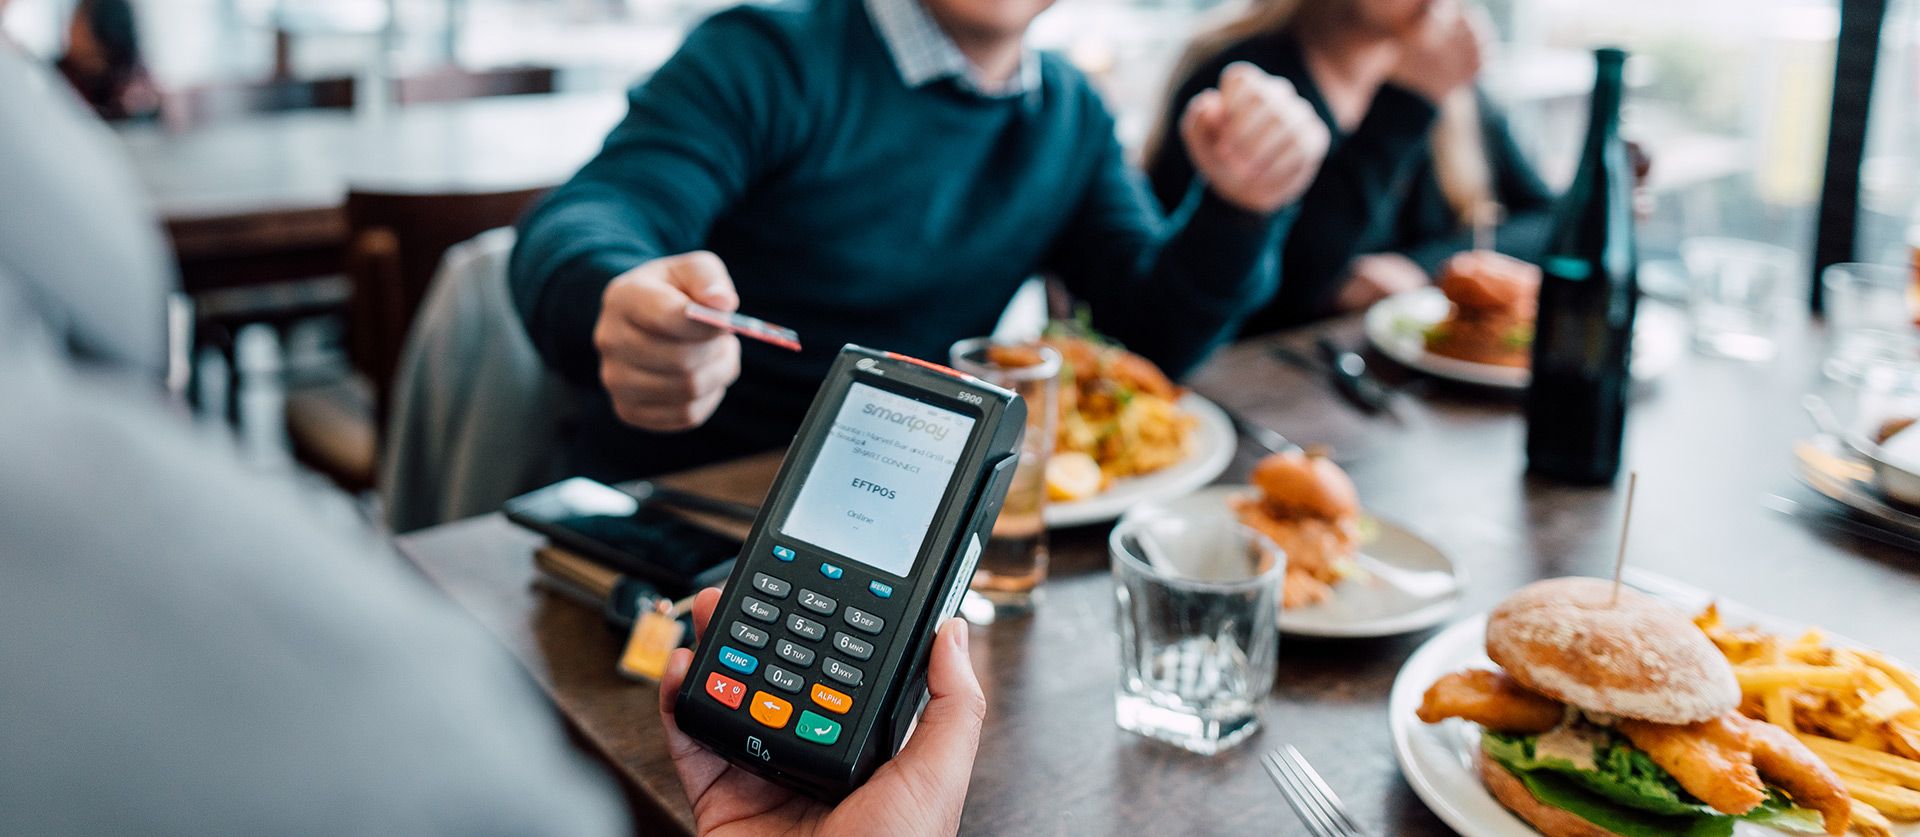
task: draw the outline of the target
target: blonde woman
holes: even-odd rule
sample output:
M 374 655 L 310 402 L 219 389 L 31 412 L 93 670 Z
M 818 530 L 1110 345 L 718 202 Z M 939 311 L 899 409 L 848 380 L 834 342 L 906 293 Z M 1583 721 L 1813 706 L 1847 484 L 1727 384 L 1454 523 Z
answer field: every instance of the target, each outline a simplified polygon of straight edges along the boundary
M 1299 220 L 1279 248 L 1280 293 L 1242 326 L 1243 333 L 1258 333 L 1366 306 L 1391 293 L 1422 285 L 1445 257 L 1471 246 L 1471 219 L 1497 205 L 1504 213 L 1500 247 L 1525 259 L 1545 235 L 1545 213 L 1552 195 L 1517 149 L 1502 119 L 1473 88 L 1484 54 L 1483 17 L 1454 0 L 1253 0 L 1236 17 L 1195 39 L 1176 71 L 1171 115 L 1236 61 L 1290 80 L 1330 129 L 1333 145 L 1316 180 L 1301 200 Z M 1177 139 L 1177 119 L 1167 119 L 1150 143 L 1146 161 L 1155 194 L 1170 210 L 1185 200 L 1194 186 L 1194 169 Z

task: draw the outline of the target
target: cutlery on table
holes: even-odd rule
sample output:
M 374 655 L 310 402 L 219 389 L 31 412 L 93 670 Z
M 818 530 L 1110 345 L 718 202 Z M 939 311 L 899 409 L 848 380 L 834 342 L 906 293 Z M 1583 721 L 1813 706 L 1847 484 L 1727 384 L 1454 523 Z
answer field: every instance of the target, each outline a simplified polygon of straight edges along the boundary
M 1292 442 L 1280 433 L 1253 422 L 1235 411 L 1223 407 L 1222 410 L 1226 413 L 1235 429 L 1239 434 L 1271 453 L 1282 453 L 1303 451 L 1302 447 Z
M 1263 766 L 1298 817 L 1315 837 L 1365 837 L 1366 833 L 1354 822 L 1337 796 L 1293 745 L 1289 744 L 1261 756 Z
M 1329 369 L 1329 375 L 1338 391 L 1364 412 L 1377 414 L 1389 410 L 1391 392 L 1371 372 L 1364 357 L 1358 353 L 1340 346 L 1328 338 L 1323 337 L 1316 340 L 1316 347 Z

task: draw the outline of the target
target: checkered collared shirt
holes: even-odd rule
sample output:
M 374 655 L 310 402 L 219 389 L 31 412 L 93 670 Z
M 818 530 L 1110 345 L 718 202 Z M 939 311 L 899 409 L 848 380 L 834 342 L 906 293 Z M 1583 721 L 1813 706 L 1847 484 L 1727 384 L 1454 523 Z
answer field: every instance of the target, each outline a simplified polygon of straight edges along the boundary
M 1030 103 L 1037 103 L 1041 90 L 1041 76 L 1038 56 L 1030 49 L 1023 49 L 1019 69 L 1007 82 L 995 88 L 981 81 L 979 70 L 930 16 L 917 0 L 864 0 L 866 7 L 902 78 L 909 87 L 916 88 L 950 77 L 964 90 L 988 98 L 1028 97 Z

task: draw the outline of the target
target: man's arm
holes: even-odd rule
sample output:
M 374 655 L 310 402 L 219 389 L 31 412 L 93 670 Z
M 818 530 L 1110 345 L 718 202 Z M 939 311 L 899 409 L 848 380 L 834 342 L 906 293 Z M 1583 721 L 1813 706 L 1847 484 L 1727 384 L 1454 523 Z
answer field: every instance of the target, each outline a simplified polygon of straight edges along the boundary
M 649 260 L 699 248 L 712 222 L 764 172 L 780 163 L 803 136 L 804 117 L 794 105 L 800 101 L 800 69 L 787 39 L 759 12 L 723 12 L 696 28 L 676 55 L 630 94 L 630 113 L 609 136 L 603 150 L 568 182 L 554 191 L 523 221 L 510 269 L 511 292 L 533 341 L 551 366 L 578 384 L 600 385 L 593 333 L 607 285 L 615 277 Z
M 1261 306 L 1272 291 L 1275 271 L 1261 265 L 1292 218 L 1291 206 L 1311 181 L 1324 156 L 1328 140 L 1326 128 L 1288 82 L 1241 61 L 1223 69 L 1218 87 L 1201 91 L 1188 102 L 1180 119 L 1179 138 L 1199 174 L 1188 201 L 1169 224 L 1112 136 L 1112 120 L 1095 101 L 1099 159 L 1075 213 L 1050 248 L 1042 266 L 1060 275 L 1072 292 L 1092 305 L 1095 327 L 1118 338 L 1177 377 L 1186 373 L 1227 337 L 1242 317 Z
M 1165 220 L 1116 141 L 1109 145 L 1076 214 L 1050 250 L 1045 269 L 1059 277 L 1076 298 L 1089 304 L 1095 328 L 1148 358 L 1176 377 L 1190 370 L 1229 337 L 1242 318 L 1265 303 L 1273 293 L 1278 273 L 1272 256 L 1295 212 L 1290 208 L 1266 216 L 1237 208 L 1196 180 L 1185 203 Z

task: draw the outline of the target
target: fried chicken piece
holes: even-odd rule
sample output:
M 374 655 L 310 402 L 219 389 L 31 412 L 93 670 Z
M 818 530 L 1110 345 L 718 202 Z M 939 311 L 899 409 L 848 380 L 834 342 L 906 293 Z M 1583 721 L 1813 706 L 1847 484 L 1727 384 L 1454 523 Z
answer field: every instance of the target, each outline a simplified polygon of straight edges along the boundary
M 1769 723 L 1736 714 L 1729 716 L 1731 722 L 1744 728 L 1753 745 L 1753 760 L 1760 774 L 1789 794 L 1796 805 L 1820 812 L 1828 833 L 1835 836 L 1845 833 L 1851 821 L 1852 800 L 1837 774 L 1823 761 L 1787 730 Z
M 1282 585 L 1281 600 L 1282 609 L 1310 606 L 1327 600 L 1333 593 L 1333 586 L 1307 572 L 1289 567 L 1284 573 Z
M 1467 670 L 1446 675 L 1429 687 L 1417 712 L 1418 718 L 1427 723 L 1436 723 L 1450 717 L 1458 717 L 1499 732 L 1528 734 L 1545 732 L 1560 724 L 1565 714 L 1565 706 L 1559 702 L 1527 689 L 1502 672 L 1482 670 Z
M 1684 789 L 1717 811 L 1734 815 L 1748 813 L 1766 799 L 1766 787 L 1756 767 L 1752 739 L 1746 726 L 1733 719 L 1738 716 L 1731 714 L 1720 718 L 1688 725 L 1661 724 L 1629 719 L 1620 720 L 1615 727 L 1656 764 L 1671 774 Z

